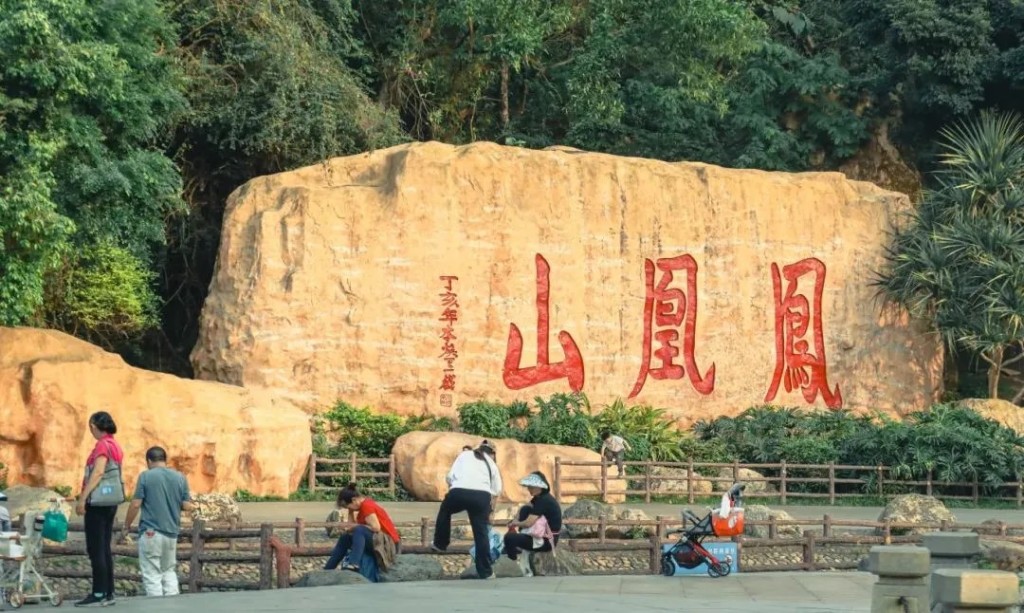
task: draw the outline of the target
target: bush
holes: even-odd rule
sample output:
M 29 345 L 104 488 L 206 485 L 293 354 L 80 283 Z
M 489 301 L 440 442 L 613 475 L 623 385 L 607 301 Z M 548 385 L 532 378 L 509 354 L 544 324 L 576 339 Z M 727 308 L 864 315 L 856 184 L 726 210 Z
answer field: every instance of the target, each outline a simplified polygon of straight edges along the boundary
M 520 438 L 523 431 L 513 424 L 513 420 L 530 415 L 529 406 L 524 402 L 518 401 L 507 404 L 482 400 L 460 405 L 457 410 L 459 430 L 464 433 L 487 438 Z
M 371 458 L 384 458 L 388 457 L 397 438 L 413 429 L 414 420 L 400 417 L 392 414 L 375 414 L 366 408 L 356 408 L 344 402 L 340 402 L 318 418 L 314 438 L 314 452 L 321 456 L 333 458 L 347 456 L 354 453 L 360 457 Z

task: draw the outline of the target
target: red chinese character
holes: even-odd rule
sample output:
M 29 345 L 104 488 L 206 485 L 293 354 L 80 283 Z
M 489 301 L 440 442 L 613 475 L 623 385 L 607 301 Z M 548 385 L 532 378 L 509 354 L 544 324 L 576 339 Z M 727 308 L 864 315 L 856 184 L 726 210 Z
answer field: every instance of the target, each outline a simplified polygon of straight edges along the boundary
M 448 342 L 458 339 L 457 338 L 454 333 L 454 328 L 450 325 L 442 328 L 440 338 L 445 341 Z
M 443 407 L 452 407 L 452 394 L 440 394 L 440 405 Z
M 457 276 L 440 276 L 439 279 L 445 283 L 445 289 L 450 292 L 452 289 L 452 285 L 453 281 L 459 280 Z
M 444 293 L 439 294 L 442 299 L 442 306 L 449 308 L 457 309 L 459 305 L 457 299 L 457 294 L 449 291 Z
M 655 263 L 649 259 L 645 259 L 645 277 L 646 297 L 644 311 L 644 328 L 641 370 L 629 398 L 637 396 L 643 388 L 648 375 L 657 380 L 680 379 L 687 373 L 692 386 L 700 393 L 706 395 L 713 391 L 715 379 L 715 364 L 711 365 L 703 377 L 699 373 L 694 354 L 697 311 L 697 264 L 689 254 L 670 258 L 659 258 L 656 266 L 661 272 L 660 280 L 655 287 Z M 687 271 L 686 291 L 676 288 L 668 288 L 674 279 L 673 271 Z M 659 327 L 667 327 L 653 333 L 654 339 L 658 341 L 659 347 L 654 353 L 662 365 L 650 370 L 652 342 L 652 329 L 655 325 Z M 678 327 L 683 325 L 682 353 L 684 365 L 677 364 L 673 361 L 680 353 Z
M 565 355 L 563 362 L 553 364 L 549 363 L 549 303 L 550 283 L 549 278 L 550 268 L 543 255 L 537 254 L 535 258 L 537 273 L 537 366 L 520 368 L 523 344 L 523 338 L 517 326 L 511 322 L 508 340 L 503 375 L 504 384 L 510 389 L 517 390 L 561 378 L 567 378 L 571 391 L 580 392 L 584 383 L 584 365 L 581 353 L 571 335 L 564 331 L 559 332 L 558 338 Z
M 826 270 L 824 263 L 815 258 L 808 258 L 796 263 L 784 266 L 781 275 L 777 264 L 772 263 L 772 273 L 776 318 L 776 365 L 771 385 L 764 402 L 771 402 L 775 397 L 781 381 L 788 393 L 799 387 L 807 404 L 814 404 L 819 391 L 827 407 L 838 410 L 844 403 L 838 385 L 830 392 L 828 383 L 822 319 L 822 299 Z M 800 276 L 814 274 L 813 305 L 809 303 L 807 297 L 796 293 Z M 810 346 L 805 336 L 811 329 L 814 353 L 809 352 Z M 787 281 L 785 296 L 783 296 L 782 277 Z
M 453 308 L 448 308 L 443 311 L 440 321 L 443 321 L 451 323 L 458 320 L 458 313 L 457 309 Z
M 456 376 L 452 373 L 447 373 L 443 375 L 443 380 L 441 384 L 440 389 L 445 390 L 455 390 L 455 380 Z
M 458 354 L 454 344 L 450 342 L 445 342 L 442 347 L 442 353 L 440 357 L 447 360 L 457 358 Z

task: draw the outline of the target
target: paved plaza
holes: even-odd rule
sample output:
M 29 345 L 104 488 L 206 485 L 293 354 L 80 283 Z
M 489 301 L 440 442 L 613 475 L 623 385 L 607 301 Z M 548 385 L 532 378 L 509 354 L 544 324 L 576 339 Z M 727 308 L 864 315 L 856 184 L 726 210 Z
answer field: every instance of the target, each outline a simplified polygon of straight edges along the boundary
M 759 613 L 852 613 L 869 611 L 874 576 L 867 573 L 793 573 L 738 574 L 717 580 L 701 576 L 669 578 L 658 576 L 600 576 L 536 578 L 363 585 L 234 593 L 211 593 L 159 599 L 134 598 L 119 600 L 116 612 L 161 613 L 215 611 L 276 612 L 357 610 L 366 611 L 414 611 L 418 613 L 476 612 L 485 610 L 573 613 L 621 613 L 625 611 L 685 611 L 689 613 L 726 613 L 755 611 Z

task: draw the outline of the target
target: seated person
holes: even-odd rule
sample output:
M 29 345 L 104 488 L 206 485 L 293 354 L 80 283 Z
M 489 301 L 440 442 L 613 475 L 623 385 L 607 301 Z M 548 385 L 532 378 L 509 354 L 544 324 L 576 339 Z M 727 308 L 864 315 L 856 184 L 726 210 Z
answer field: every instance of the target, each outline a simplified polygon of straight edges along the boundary
M 337 568 L 341 563 L 343 569 L 358 572 L 374 583 L 379 580 L 378 569 L 373 546 L 374 534 L 383 533 L 397 546 L 400 539 L 393 522 L 387 513 L 378 503 L 357 491 L 355 484 L 349 484 L 338 493 L 337 506 L 348 510 L 348 522 L 359 524 L 341 533 L 331 555 L 324 568 L 330 570 Z
M 528 489 L 532 497 L 530 503 L 521 508 L 515 521 L 508 523 L 509 530 L 504 537 L 504 547 L 506 555 L 512 560 L 517 560 L 520 551 L 533 551 L 540 552 L 551 551 L 558 541 L 558 534 L 562 526 L 562 511 L 558 502 L 550 492 L 550 485 L 542 472 L 534 471 L 518 482 Z M 530 576 L 529 566 L 520 562 L 525 574 Z

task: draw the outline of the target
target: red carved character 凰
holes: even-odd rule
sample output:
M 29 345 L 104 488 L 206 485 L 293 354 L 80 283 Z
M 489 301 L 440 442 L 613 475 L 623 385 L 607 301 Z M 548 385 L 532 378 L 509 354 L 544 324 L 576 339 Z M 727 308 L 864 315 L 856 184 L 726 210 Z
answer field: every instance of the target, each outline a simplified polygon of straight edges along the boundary
M 689 254 L 670 258 L 660 258 L 656 264 L 649 259 L 645 259 L 645 279 L 646 295 L 644 311 L 644 327 L 641 369 L 629 398 L 637 396 L 643 388 L 648 375 L 657 380 L 680 379 L 687 374 L 692 385 L 699 393 L 706 395 L 713 391 L 715 379 L 715 364 L 711 365 L 702 377 L 699 371 L 694 357 L 697 307 L 697 263 Z M 673 271 L 686 271 L 686 291 L 669 287 L 674 278 Z M 651 370 L 652 337 L 659 342 L 654 354 L 660 361 L 660 366 Z M 655 286 L 655 267 L 662 272 L 659 281 Z M 683 330 L 682 348 L 679 347 L 679 329 L 682 324 Z M 682 352 L 683 364 L 677 364 L 674 360 Z M 659 329 L 652 331 L 656 325 Z
M 781 382 L 788 393 L 799 387 L 807 404 L 814 404 L 819 391 L 827 407 L 838 410 L 844 403 L 837 384 L 834 390 L 829 390 L 822 319 L 822 300 L 826 270 L 824 263 L 815 258 L 809 258 L 783 267 L 781 273 L 777 264 L 772 263 L 772 275 L 775 307 L 776 365 L 771 386 L 765 398 L 765 403 L 774 400 Z M 813 275 L 813 303 L 809 303 L 806 296 L 797 294 L 799 279 L 805 275 Z M 813 354 L 806 336 L 809 330 L 812 334 Z M 783 276 L 786 282 L 785 294 L 782 287 Z
M 552 364 L 549 360 L 549 322 L 550 266 L 542 255 L 537 254 L 535 258 L 537 273 L 537 366 L 521 368 L 523 338 L 518 327 L 514 323 L 510 324 L 503 375 L 504 384 L 510 389 L 517 390 L 561 378 L 567 378 L 571 390 L 578 393 L 584 385 L 584 363 L 577 345 L 569 333 L 562 331 L 557 336 L 565 354 L 564 361 Z

